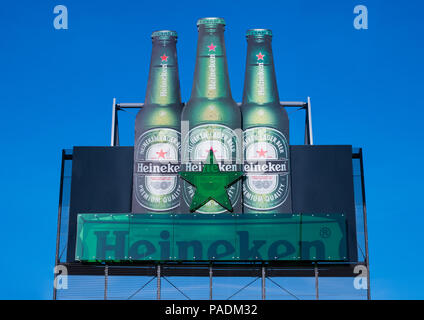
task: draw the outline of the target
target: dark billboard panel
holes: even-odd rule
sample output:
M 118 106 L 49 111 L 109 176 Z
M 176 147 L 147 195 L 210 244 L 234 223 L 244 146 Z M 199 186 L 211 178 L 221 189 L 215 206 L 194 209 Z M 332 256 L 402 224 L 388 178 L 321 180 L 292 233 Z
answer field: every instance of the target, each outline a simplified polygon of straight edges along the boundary
M 70 216 L 68 239 L 67 262 L 81 261 L 92 262 L 106 261 L 133 262 L 150 260 L 193 261 L 217 260 L 234 261 L 312 261 L 357 261 L 355 214 L 351 146 L 291 146 L 291 198 L 294 214 L 259 214 L 238 212 L 212 215 L 183 213 L 147 214 L 131 214 L 133 147 L 75 147 L 73 153 Z

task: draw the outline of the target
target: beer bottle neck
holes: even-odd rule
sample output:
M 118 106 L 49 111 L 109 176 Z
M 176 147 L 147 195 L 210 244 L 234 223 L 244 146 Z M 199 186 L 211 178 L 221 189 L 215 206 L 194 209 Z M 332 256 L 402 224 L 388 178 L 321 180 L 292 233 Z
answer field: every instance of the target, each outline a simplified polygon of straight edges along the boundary
M 270 37 L 261 37 L 259 38 L 248 38 L 248 42 L 246 66 L 244 90 L 243 95 L 243 104 L 279 104 L 279 97 L 277 85 Z
M 193 86 L 191 96 L 191 98 L 205 98 L 209 99 L 224 98 L 232 98 L 229 79 L 224 38 L 224 26 L 217 26 L 213 27 L 199 26 L 199 31 L 196 62 Z
M 180 88 L 178 72 L 178 67 L 176 47 L 176 41 L 174 40 L 153 39 L 153 44 L 147 88 L 145 100 L 145 105 L 157 105 L 162 106 L 175 104 L 180 105 L 181 103 Z

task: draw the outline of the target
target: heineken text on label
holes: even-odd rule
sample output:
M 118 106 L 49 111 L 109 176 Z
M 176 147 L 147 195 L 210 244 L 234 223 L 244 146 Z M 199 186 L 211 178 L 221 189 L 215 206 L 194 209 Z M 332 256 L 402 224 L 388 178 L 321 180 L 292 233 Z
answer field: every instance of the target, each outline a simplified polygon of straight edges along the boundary
M 209 56 L 209 68 L 208 89 L 211 90 L 216 90 L 216 58 L 215 53 L 210 53 Z M 214 44 L 212 43 L 208 46 L 209 50 L 210 51 L 215 52 L 216 46 L 212 45 Z
M 160 96 L 162 97 L 166 97 L 168 92 L 168 88 L 167 81 L 168 77 L 167 70 L 167 63 L 168 57 L 164 54 L 165 55 L 161 56 L 162 62 L 161 61 L 162 69 L 160 76 L 161 78 L 160 92 Z
M 257 210 L 267 210 L 276 208 L 286 201 L 288 195 L 289 185 L 289 170 L 288 147 L 287 141 L 282 133 L 275 129 L 262 127 L 248 129 L 244 133 L 244 142 L 245 158 L 244 171 L 246 175 L 243 190 L 243 200 L 246 207 Z
M 257 54 L 258 66 L 258 92 L 257 92 L 259 96 L 264 96 L 265 94 L 265 83 L 264 70 L 264 66 L 263 59 L 264 61 L 264 56 L 260 51 L 258 55 Z M 262 60 L 262 62 L 258 62 L 261 60 Z
M 179 134 L 176 130 L 170 129 L 153 129 L 144 133 L 139 139 L 135 147 L 136 157 L 136 171 L 135 175 L 136 183 L 136 188 L 135 192 L 138 203 L 142 206 L 148 209 L 158 211 L 173 209 L 179 207 L 180 186 L 177 174 L 180 168 L 178 155 L 180 151 L 180 143 Z

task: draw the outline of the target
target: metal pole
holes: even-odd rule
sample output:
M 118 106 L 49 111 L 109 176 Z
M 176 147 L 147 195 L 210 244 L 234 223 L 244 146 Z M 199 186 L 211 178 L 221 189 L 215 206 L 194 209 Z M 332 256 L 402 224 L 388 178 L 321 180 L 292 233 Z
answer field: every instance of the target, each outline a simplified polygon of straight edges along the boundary
M 120 103 L 116 105 L 118 106 L 116 107 L 121 108 L 142 108 L 144 105 L 144 103 Z
M 121 145 L 120 144 L 119 139 L 119 132 L 118 115 L 118 111 L 121 110 L 117 107 L 115 111 L 115 141 L 114 145 L 117 146 Z
M 305 144 L 308 145 L 313 145 L 313 140 L 312 125 L 311 106 L 311 102 L 310 97 L 307 98 L 306 111 L 305 131 Z
M 213 274 L 212 263 L 210 263 L 209 266 L 209 299 L 212 300 L 213 298 L 213 293 L 212 289 L 213 281 Z
M 105 274 L 105 278 L 104 295 L 104 300 L 107 300 L 107 296 L 108 284 L 108 265 L 105 265 L 104 274 Z
M 366 202 L 364 174 L 363 159 L 363 157 L 362 148 L 359 149 L 360 161 L 361 180 L 362 188 L 363 212 L 364 226 L 365 245 L 366 257 L 366 261 L 365 259 L 367 270 L 367 299 L 371 301 L 370 284 L 370 272 L 369 257 L 368 240 L 367 221 Z
M 262 266 L 262 300 L 265 300 L 266 296 L 265 297 L 266 291 L 265 285 L 266 275 L 265 267 L 263 264 Z
M 305 126 L 304 141 L 304 145 L 310 145 L 309 134 L 309 124 L 308 111 L 308 107 L 306 103 L 305 110 Z
M 60 236 L 61 214 L 62 209 L 63 189 L 64 172 L 65 158 L 65 152 L 66 151 L 62 150 L 61 169 L 60 183 L 59 198 L 58 218 L 57 227 L 56 247 L 55 262 L 55 268 L 58 264 L 59 262 L 59 258 Z M 54 284 L 53 293 L 53 300 L 56 300 L 57 296 L 57 292 L 56 287 Z
M 284 106 L 293 107 L 303 107 L 307 104 L 305 102 L 299 101 L 280 101 L 280 105 Z
M 115 146 L 115 130 L 116 130 L 115 126 L 116 122 L 115 123 L 116 111 L 116 98 L 113 98 L 112 118 L 111 137 L 111 146 Z
M 316 300 L 319 300 L 319 275 L 317 263 L 316 261 L 314 265 L 315 282 L 315 288 Z
M 280 103 L 282 106 L 293 107 L 306 107 L 304 106 L 308 103 L 301 101 L 280 101 Z M 133 108 L 137 109 L 138 108 L 142 108 L 144 105 L 144 103 L 118 103 L 120 104 L 116 104 L 116 107 L 124 109 L 127 108 Z M 237 102 L 237 105 L 240 106 L 243 104 L 241 102 Z M 182 105 L 185 105 L 185 103 L 182 103 Z
M 159 263 L 157 266 L 157 300 L 160 300 L 161 298 L 161 267 Z

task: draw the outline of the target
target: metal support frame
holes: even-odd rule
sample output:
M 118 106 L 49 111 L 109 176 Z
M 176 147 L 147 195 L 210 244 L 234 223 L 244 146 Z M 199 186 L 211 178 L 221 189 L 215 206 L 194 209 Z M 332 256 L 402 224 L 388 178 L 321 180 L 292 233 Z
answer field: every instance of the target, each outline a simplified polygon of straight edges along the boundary
M 112 117 L 111 136 L 111 146 L 119 146 L 119 136 L 118 119 L 118 115 L 117 110 L 118 112 L 119 108 L 116 103 L 116 98 L 113 98 Z
M 367 217 L 366 203 L 365 186 L 364 172 L 362 148 L 360 148 L 359 151 L 360 168 L 361 176 L 362 194 L 363 212 L 364 226 L 365 248 L 366 255 L 365 260 L 367 272 L 367 299 L 371 301 L 370 279 L 370 270 L 369 257 L 368 238 Z
M 159 263 L 157 266 L 157 300 L 160 300 L 161 298 L 161 266 Z
M 105 265 L 104 272 L 105 279 L 104 288 L 104 300 L 107 300 L 108 283 L 108 265 Z
M 156 276 L 153 276 L 152 278 L 145 283 L 138 289 L 127 298 L 127 300 L 130 300 L 137 294 L 142 290 L 156 278 Z
M 246 285 L 242 287 L 242 288 L 238 290 L 226 299 L 227 300 L 229 300 L 245 289 L 251 285 L 259 279 L 262 277 L 260 276 L 257 277 L 251 281 Z
M 162 276 L 163 279 L 167 282 L 179 292 L 186 298 L 188 299 L 186 300 L 191 300 L 191 298 L 180 289 L 168 279 L 166 278 L 168 277 Z
M 266 298 L 266 270 L 264 265 L 263 264 L 261 269 L 262 271 L 262 300 L 265 300 Z
M 62 150 L 61 165 L 60 183 L 59 194 L 59 200 L 58 217 L 57 232 L 56 245 L 55 262 L 55 266 L 57 266 L 59 262 L 59 257 L 60 235 L 60 229 L 61 217 L 62 209 L 63 189 L 63 185 L 65 161 L 65 152 L 66 151 Z M 55 284 L 53 287 L 53 300 L 56 300 L 57 296 L 57 292 Z
M 314 268 L 315 284 L 315 290 L 316 300 L 319 300 L 319 275 L 317 263 L 315 261 Z
M 266 278 L 296 299 L 300 299 L 273 280 L 272 277 L 284 277 L 315 276 L 315 299 L 319 300 L 319 277 L 335 276 L 353 277 L 353 267 L 359 263 L 344 265 L 318 264 L 316 261 L 303 269 L 296 263 L 297 268 L 292 269 L 290 264 L 285 263 L 281 270 L 278 264 L 247 265 L 238 267 L 233 267 L 222 264 L 216 266 L 210 263 L 202 267 L 191 269 L 191 274 L 187 274 L 186 265 L 167 265 L 166 273 L 175 276 L 209 276 L 209 299 L 213 300 L 213 276 L 239 276 L 256 277 L 255 279 L 232 295 L 231 298 L 260 278 L 261 278 L 261 299 L 266 300 Z M 60 185 L 56 248 L 55 265 L 64 265 L 68 270 L 68 275 L 76 275 L 80 274 L 89 275 L 104 275 L 104 300 L 107 296 L 109 275 L 122 275 L 122 271 L 118 271 L 119 267 L 105 265 L 91 268 L 74 263 L 64 263 L 60 261 L 59 253 L 60 249 L 60 233 L 62 214 L 63 187 L 64 179 L 65 161 L 73 158 L 62 150 L 62 160 Z M 362 189 L 362 194 L 365 244 L 365 260 L 362 264 L 367 267 L 367 299 L 371 299 L 370 286 L 368 239 L 363 160 L 362 148 L 359 152 L 354 154 L 354 158 L 359 159 Z M 161 264 L 157 264 L 155 270 L 143 270 L 143 266 L 126 267 L 125 275 L 149 275 L 153 277 L 129 297 L 131 298 L 157 277 L 157 299 L 161 300 L 161 287 L 162 271 Z M 313 145 L 311 104 L 309 96 L 307 102 L 281 101 L 281 105 L 285 107 L 295 107 L 305 110 L 305 145 Z M 117 103 L 114 97 L 112 113 L 111 146 L 119 146 L 118 111 L 128 108 L 139 109 L 143 107 L 144 103 Z M 57 299 L 57 290 L 53 288 L 53 299 Z M 260 270 L 259 276 L 257 270 Z M 170 281 L 163 277 L 166 281 Z
M 294 294 L 276 282 L 269 277 L 267 277 L 270 281 L 282 290 L 294 298 L 294 299 L 299 300 L 301 299 Z
M 294 107 L 306 110 L 305 111 L 305 145 L 313 145 L 312 123 L 311 104 L 310 97 L 307 97 L 307 102 L 297 101 L 280 101 L 280 105 L 283 107 Z M 119 146 L 119 138 L 118 115 L 118 111 L 126 109 L 141 109 L 144 105 L 144 103 L 116 103 L 116 98 L 113 98 L 112 115 L 111 138 L 111 146 Z M 242 103 L 238 103 L 239 107 Z
M 313 145 L 312 123 L 311 107 L 311 103 L 310 98 L 309 96 L 307 99 L 307 102 L 305 106 L 306 110 L 305 124 L 305 145 Z
M 212 263 L 210 263 L 209 266 L 209 300 L 213 300 L 213 290 L 212 292 L 213 284 L 213 274 Z
M 62 217 L 63 195 L 63 189 L 65 169 L 65 162 L 66 160 L 70 160 L 72 159 L 72 155 L 68 155 L 65 150 L 62 150 L 61 157 L 61 172 L 60 176 L 59 199 L 58 216 L 57 225 L 57 236 L 56 240 L 55 263 L 55 267 L 59 265 L 60 263 L 60 238 L 61 226 Z M 53 286 L 53 300 L 56 300 L 57 296 L 57 291 L 56 286 Z

